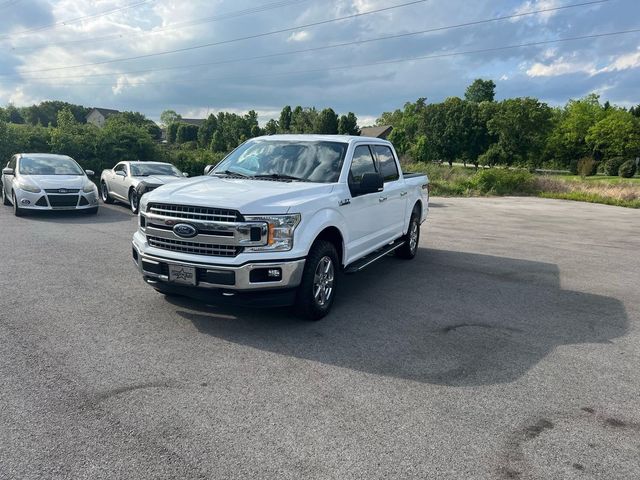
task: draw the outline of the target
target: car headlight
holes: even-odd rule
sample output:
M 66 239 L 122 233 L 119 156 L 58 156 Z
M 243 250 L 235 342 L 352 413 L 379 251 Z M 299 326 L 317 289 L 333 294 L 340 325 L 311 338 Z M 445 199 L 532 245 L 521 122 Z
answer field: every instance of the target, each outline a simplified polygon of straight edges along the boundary
M 256 247 L 246 247 L 245 252 L 286 251 L 293 249 L 294 232 L 301 219 L 301 214 L 293 214 L 289 215 L 274 215 L 246 216 L 245 221 L 266 222 L 268 225 L 268 234 L 267 245 Z
M 95 184 L 93 182 L 89 182 L 84 185 L 83 190 L 84 193 L 88 193 L 97 192 L 97 188 Z
M 148 196 L 146 195 L 144 195 L 140 198 L 139 203 L 139 212 L 146 212 L 147 210 L 148 200 Z
M 27 192 L 34 193 L 40 193 L 41 191 L 40 187 L 37 186 L 23 181 L 19 181 L 17 185 L 18 188 Z

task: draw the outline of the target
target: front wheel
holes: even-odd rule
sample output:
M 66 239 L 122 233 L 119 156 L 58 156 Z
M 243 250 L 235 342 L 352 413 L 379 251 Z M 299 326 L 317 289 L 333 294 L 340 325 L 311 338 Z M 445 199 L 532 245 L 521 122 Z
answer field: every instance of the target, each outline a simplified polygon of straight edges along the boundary
M 105 181 L 102 181 L 100 187 L 101 196 L 102 200 L 105 204 L 112 204 L 113 200 L 109 194 L 108 186 L 107 185 Z
M 139 209 L 139 198 L 138 194 L 135 189 L 132 189 L 129 194 L 129 201 L 131 210 L 133 214 L 137 214 Z
M 6 194 L 5 189 L 3 184 L 0 184 L 0 188 L 2 189 L 2 201 L 3 205 L 7 206 L 11 205 L 11 202 L 9 200 L 9 199 Z
M 18 203 L 16 198 L 15 191 L 12 195 L 13 208 L 14 214 L 16 217 L 20 217 L 24 215 L 24 210 L 18 206 Z
M 410 221 L 407 234 L 403 238 L 404 244 L 396 250 L 397 256 L 404 259 L 413 259 L 417 253 L 420 235 L 420 225 L 419 212 L 417 208 L 414 208 Z
M 334 245 L 329 242 L 320 240 L 316 242 L 312 247 L 306 261 L 301 284 L 298 289 L 296 300 L 296 308 L 302 316 L 311 320 L 319 320 L 328 314 L 334 301 L 337 283 L 337 277 L 339 266 L 338 256 Z

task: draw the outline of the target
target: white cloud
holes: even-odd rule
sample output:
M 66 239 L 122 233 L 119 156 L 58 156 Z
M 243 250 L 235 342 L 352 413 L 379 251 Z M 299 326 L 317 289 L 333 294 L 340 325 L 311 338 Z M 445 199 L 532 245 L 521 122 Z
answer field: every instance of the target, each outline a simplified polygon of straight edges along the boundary
M 302 30 L 304 31 L 295 32 L 290 35 L 287 40 L 287 41 L 292 42 L 300 42 L 308 40 L 310 36 L 309 32 Z
M 559 2 L 556 0 L 527 0 L 515 9 L 513 13 L 516 14 L 522 14 L 533 11 L 555 8 L 559 6 Z M 534 17 L 541 23 L 545 23 L 558 12 L 555 11 L 551 11 L 538 14 Z M 529 17 L 519 17 L 511 20 L 513 21 L 519 21 L 525 18 L 531 18 Z
M 603 73 L 607 73 L 632 69 L 640 67 L 640 48 L 636 52 L 620 55 L 613 58 L 607 66 L 601 68 L 597 68 L 594 62 L 583 62 L 561 57 L 550 63 L 546 64 L 538 62 L 529 67 L 526 72 L 529 77 L 551 77 L 569 74 L 582 73 L 592 76 Z

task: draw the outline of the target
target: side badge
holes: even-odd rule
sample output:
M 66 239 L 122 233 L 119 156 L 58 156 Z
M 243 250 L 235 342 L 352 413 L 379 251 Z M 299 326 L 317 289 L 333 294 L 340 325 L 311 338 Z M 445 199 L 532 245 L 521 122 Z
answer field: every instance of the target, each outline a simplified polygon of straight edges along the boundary
M 343 206 L 351 204 L 350 199 L 346 198 L 348 199 L 346 199 L 339 201 L 339 206 Z

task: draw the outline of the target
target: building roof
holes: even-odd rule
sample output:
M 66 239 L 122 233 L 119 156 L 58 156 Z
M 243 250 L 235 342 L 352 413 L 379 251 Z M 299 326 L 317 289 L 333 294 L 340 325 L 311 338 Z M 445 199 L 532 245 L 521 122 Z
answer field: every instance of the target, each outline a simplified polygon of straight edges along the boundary
M 365 127 L 361 128 L 361 136 L 373 137 L 378 138 L 385 138 L 391 131 L 393 127 L 390 125 L 383 126 Z
M 184 123 L 192 125 L 200 126 L 201 125 L 205 122 L 205 119 L 195 119 L 183 118 L 179 120 L 179 123 Z
M 114 109 L 110 109 L 94 107 L 89 113 L 87 116 L 93 112 L 94 110 L 99 112 L 102 116 L 106 118 L 112 115 L 118 114 L 121 112 L 119 111 Z

